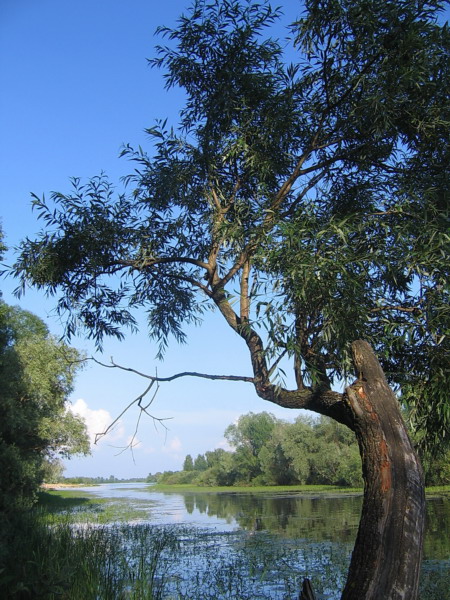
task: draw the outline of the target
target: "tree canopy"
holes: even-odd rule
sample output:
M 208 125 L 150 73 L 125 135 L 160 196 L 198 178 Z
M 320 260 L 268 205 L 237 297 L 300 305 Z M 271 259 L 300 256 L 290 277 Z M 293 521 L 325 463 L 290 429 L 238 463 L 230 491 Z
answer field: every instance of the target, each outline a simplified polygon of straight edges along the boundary
M 232 452 L 219 448 L 213 451 L 206 452 L 203 467 L 195 472 L 192 466 L 192 459 L 190 455 L 186 456 L 182 471 L 161 473 L 156 476 L 157 482 L 165 484 L 176 484 L 187 483 L 208 486 L 296 485 L 300 484 L 323 485 L 362 486 L 360 455 L 355 437 L 349 429 L 328 418 L 313 419 L 300 415 L 293 424 L 276 418 L 270 413 L 264 412 L 259 414 L 249 413 L 241 416 L 236 423 L 229 425 L 225 431 L 225 437 L 233 448 Z
M 0 463 L 2 475 L 0 485 L 0 511 L 14 511 L 32 504 L 36 493 L 50 464 L 55 463 L 59 457 L 69 457 L 74 454 L 89 454 L 89 443 L 85 424 L 68 409 L 67 402 L 72 389 L 74 376 L 80 365 L 81 356 L 76 350 L 58 341 L 50 335 L 44 322 L 32 313 L 0 302 L 0 387 L 2 391 L 2 399 L 0 407 Z
M 101 346 L 104 336 L 124 337 L 125 328 L 136 328 L 135 310 L 146 310 L 150 335 L 158 342 L 161 358 L 171 336 L 185 342 L 184 326 L 200 321 L 205 309 L 215 308 L 248 347 L 253 373 L 241 379 L 252 382 L 259 396 L 283 406 L 311 409 L 351 425 L 342 394 L 332 391 L 332 384 L 344 379 L 350 368 L 350 343 L 360 337 L 370 342 L 382 359 L 387 376 L 402 394 L 418 438 L 426 448 L 450 441 L 450 406 L 447 393 L 450 363 L 448 142 L 450 107 L 448 96 L 450 33 L 439 21 L 445 3 L 438 0 L 356 0 L 306 0 L 304 16 L 294 21 L 289 31 L 290 45 L 273 37 L 271 28 L 281 15 L 268 1 L 197 0 L 173 28 L 159 28 L 163 40 L 150 64 L 165 71 L 167 88 L 180 87 L 187 97 L 178 124 L 160 120 L 147 130 L 151 143 L 150 151 L 125 146 L 122 154 L 133 161 L 136 167 L 119 195 L 104 174 L 85 182 L 73 178 L 71 192 L 52 192 L 50 201 L 34 195 L 33 204 L 45 227 L 38 239 L 23 241 L 13 273 L 20 278 L 22 291 L 28 283 L 58 296 L 58 309 L 66 318 L 68 338 L 80 327 Z M 289 390 L 278 367 L 281 359 L 291 359 L 296 385 Z
M 187 484 L 203 486 L 212 486 L 309 485 L 328 485 L 362 487 L 361 460 L 355 436 L 348 428 L 326 417 L 314 418 L 303 415 L 298 416 L 293 423 L 282 420 L 267 412 L 257 414 L 251 413 L 243 415 L 225 429 L 224 435 L 232 448 L 231 452 L 219 447 L 196 457 L 195 464 L 190 453 L 185 457 L 181 471 L 167 471 L 149 475 L 148 481 L 171 485 Z M 446 485 L 450 484 L 450 450 L 437 458 L 426 457 L 423 464 L 427 486 Z

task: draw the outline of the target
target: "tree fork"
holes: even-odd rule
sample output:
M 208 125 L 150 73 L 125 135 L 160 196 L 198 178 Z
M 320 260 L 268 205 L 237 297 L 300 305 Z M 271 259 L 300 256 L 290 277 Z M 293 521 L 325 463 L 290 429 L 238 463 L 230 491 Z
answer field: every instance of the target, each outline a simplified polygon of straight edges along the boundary
M 354 428 L 360 449 L 365 484 L 363 508 L 355 546 L 353 552 L 346 585 L 340 600 L 417 600 L 425 515 L 425 499 L 422 467 L 408 436 L 397 399 L 387 382 L 381 367 L 369 343 L 359 340 L 352 344 L 354 365 L 359 379 L 346 390 L 346 397 L 354 419 Z

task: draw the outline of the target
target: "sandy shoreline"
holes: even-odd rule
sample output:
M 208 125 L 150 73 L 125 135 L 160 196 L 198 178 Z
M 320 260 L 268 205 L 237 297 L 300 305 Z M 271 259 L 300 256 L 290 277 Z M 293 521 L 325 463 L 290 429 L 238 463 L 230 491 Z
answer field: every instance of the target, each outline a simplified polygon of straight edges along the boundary
M 71 488 L 86 487 L 87 484 L 71 484 L 67 483 L 67 484 L 63 483 L 59 484 L 59 483 L 52 484 L 46 483 L 41 484 L 41 489 L 58 489 Z

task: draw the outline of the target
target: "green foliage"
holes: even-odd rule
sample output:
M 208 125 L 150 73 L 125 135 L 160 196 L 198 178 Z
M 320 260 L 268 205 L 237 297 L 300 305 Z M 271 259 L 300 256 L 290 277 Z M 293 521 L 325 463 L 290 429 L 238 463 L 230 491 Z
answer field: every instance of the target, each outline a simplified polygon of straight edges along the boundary
M 185 459 L 183 465 L 183 470 L 186 471 L 191 471 L 194 469 L 194 465 L 192 457 L 190 454 L 188 454 Z
M 244 448 L 248 449 L 249 453 L 256 457 L 259 453 L 261 449 L 270 436 L 275 426 L 276 418 L 270 413 L 264 412 L 259 414 L 250 413 L 240 416 L 236 424 L 229 425 L 225 431 L 225 437 L 229 443 L 237 449 Z
M 195 471 L 203 471 L 207 469 L 208 465 L 205 457 L 203 454 L 199 454 L 194 461 L 193 466 L 193 467 Z
M 450 485 L 450 450 L 438 456 L 425 456 L 422 460 L 426 478 L 426 486 L 441 486 Z
M 262 474 L 259 456 L 262 449 L 270 437 L 276 422 L 276 418 L 271 414 L 264 412 L 259 414 L 250 413 L 240 416 L 236 424 L 229 425 L 225 431 L 225 437 L 231 445 L 235 447 L 234 460 L 237 480 L 243 483 L 248 483 L 255 479 Z
M 170 485 L 189 484 L 196 482 L 198 477 L 198 473 L 192 470 L 190 471 L 182 471 L 176 472 L 170 471 L 166 471 L 160 474 L 157 478 L 158 483 Z
M 226 452 L 223 448 L 219 448 L 212 451 L 206 451 L 205 456 L 207 463 L 208 468 L 212 468 L 218 465 L 220 465 L 221 461 L 226 454 Z
M 450 29 L 437 22 L 446 3 L 438 0 L 356 0 L 307 0 L 305 16 L 291 25 L 291 49 L 269 35 L 280 14 L 266 2 L 198 0 L 173 29 L 159 28 L 166 44 L 159 46 L 152 64 L 165 70 L 167 87 L 181 87 L 186 99 L 177 128 L 159 120 L 147 132 L 153 144 L 149 153 L 126 146 L 123 152 L 137 166 L 119 197 L 103 175 L 84 183 L 74 178 L 72 192 L 52 194 L 51 201 L 34 196 L 34 206 L 45 227 L 38 239 L 23 241 L 13 273 L 21 279 L 20 290 L 28 283 L 58 296 L 58 311 L 66 316 L 68 337 L 81 325 L 100 346 L 106 334 L 122 338 L 126 327 L 136 327 L 135 309 L 146 310 L 150 335 L 159 343 L 158 354 L 161 358 L 171 336 L 185 342 L 184 326 L 199 321 L 206 307 L 215 307 L 245 343 L 251 355 L 256 392 L 263 398 L 299 408 L 307 407 L 306 390 L 315 411 L 346 420 L 315 394 L 346 378 L 350 368 L 350 343 L 360 337 L 370 342 L 383 361 L 384 370 L 410 409 L 411 424 L 422 447 L 431 449 L 450 441 L 450 410 L 448 395 L 450 354 L 448 144 L 450 120 Z M 298 390 L 284 389 L 280 359 L 291 359 Z M 243 464 L 256 454 L 240 452 Z M 238 296 L 239 310 L 231 303 Z
M 76 453 L 88 454 L 89 446 L 85 424 L 66 409 L 68 396 L 72 390 L 73 381 L 81 357 L 77 351 L 59 342 L 49 334 L 46 326 L 38 317 L 26 311 L 0 303 L 0 386 L 2 390 L 2 400 L 0 408 L 0 466 L 2 474 L 0 485 L 0 511 L 12 511 L 28 506 L 34 501 L 36 492 L 51 464 L 55 464 L 58 456 L 67 457 Z
M 225 437 L 234 448 L 232 452 L 219 448 L 197 456 L 206 459 L 206 466 L 201 470 L 194 468 L 190 454 L 185 458 L 182 471 L 177 472 L 169 471 L 156 475 L 156 481 L 160 484 L 176 485 L 187 484 L 212 487 L 223 486 L 268 486 L 317 485 L 359 488 L 363 485 L 360 454 L 353 432 L 335 421 L 324 417 L 317 419 L 301 416 L 293 424 L 277 419 L 269 412 L 243 414 L 237 421 L 226 428 Z M 448 485 L 450 481 L 450 452 L 438 456 L 424 455 L 422 459 L 426 478 L 426 485 Z
M 44 482 L 54 484 L 61 482 L 63 479 L 64 466 L 61 460 L 54 458 L 55 459 L 43 461 L 42 470 L 42 477 Z
M 200 474 L 200 475 L 196 481 L 199 485 L 212 486 L 230 486 L 235 484 L 238 477 L 238 471 L 233 454 L 222 449 L 214 449 L 215 457 L 214 462 L 207 470 Z
M 353 433 L 345 427 L 329 419 L 324 418 L 317 420 L 300 417 L 293 424 L 277 419 L 268 412 L 243 414 L 237 422 L 226 428 L 225 436 L 235 448 L 233 452 L 218 449 L 206 453 L 206 468 L 200 471 L 195 468 L 176 472 L 168 471 L 157 476 L 157 482 L 163 485 L 189 484 L 212 487 L 223 486 L 295 485 L 301 484 L 316 485 L 330 485 L 346 487 L 358 487 L 362 486 L 361 465 L 358 447 Z
M 287 435 L 288 433 L 286 424 L 278 423 L 274 429 L 270 437 L 260 451 L 258 455 L 264 482 L 269 485 L 273 484 L 278 485 L 288 485 L 295 481 L 303 483 L 306 479 L 300 468 L 299 461 L 290 457 L 287 451 Z
M 0 224 L 0 259 L 3 258 L 3 255 L 7 248 L 4 243 L 3 241 L 4 235 L 2 228 Z

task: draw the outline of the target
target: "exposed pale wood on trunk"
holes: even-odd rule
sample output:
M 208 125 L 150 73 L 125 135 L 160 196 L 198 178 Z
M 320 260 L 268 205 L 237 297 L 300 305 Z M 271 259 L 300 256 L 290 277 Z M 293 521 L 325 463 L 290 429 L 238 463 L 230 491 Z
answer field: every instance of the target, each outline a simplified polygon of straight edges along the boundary
M 396 397 L 390 388 L 375 354 L 366 342 L 358 340 L 353 345 L 354 362 L 358 373 L 358 380 L 346 390 L 348 403 L 354 418 L 354 428 L 360 447 L 365 485 L 363 509 L 355 547 L 353 553 L 346 586 L 341 600 L 416 600 L 422 554 L 425 502 L 422 468 L 407 433 Z

